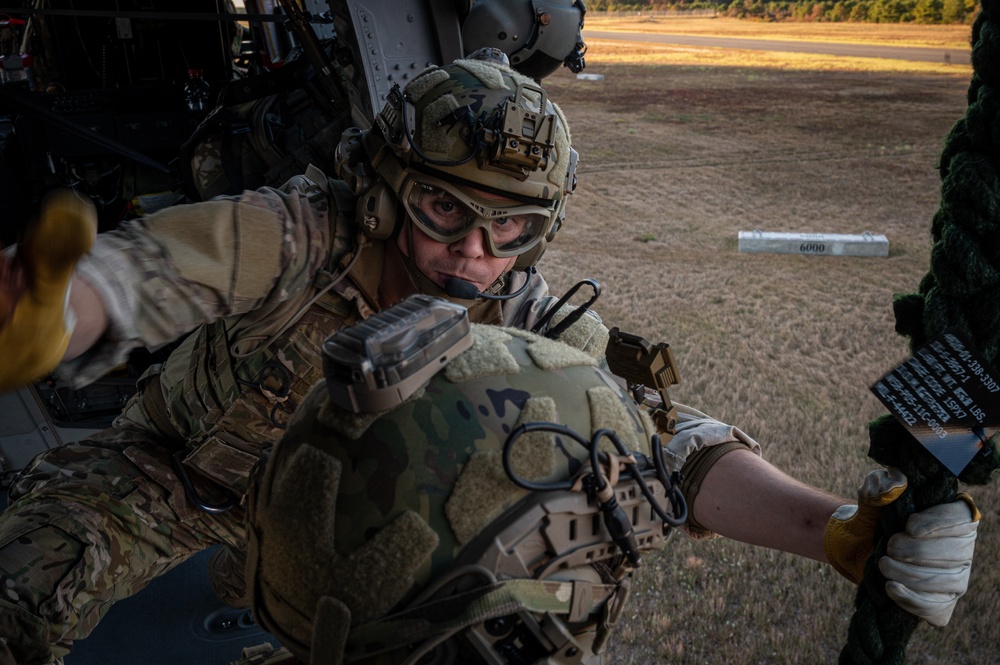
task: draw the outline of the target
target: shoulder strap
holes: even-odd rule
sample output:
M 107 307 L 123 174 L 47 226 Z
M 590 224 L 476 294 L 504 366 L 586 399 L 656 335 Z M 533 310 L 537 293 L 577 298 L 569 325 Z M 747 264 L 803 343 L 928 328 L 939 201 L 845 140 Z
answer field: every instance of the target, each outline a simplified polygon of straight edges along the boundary
M 319 173 L 326 183 L 327 189 L 333 208 L 330 212 L 331 250 L 326 270 L 332 274 L 336 274 L 339 270 L 340 263 L 344 256 L 355 249 L 358 243 L 358 230 L 355 214 L 357 198 L 353 191 L 346 182 L 333 178 L 328 178 L 318 169 L 310 165 L 306 172 L 307 177 L 312 173 Z

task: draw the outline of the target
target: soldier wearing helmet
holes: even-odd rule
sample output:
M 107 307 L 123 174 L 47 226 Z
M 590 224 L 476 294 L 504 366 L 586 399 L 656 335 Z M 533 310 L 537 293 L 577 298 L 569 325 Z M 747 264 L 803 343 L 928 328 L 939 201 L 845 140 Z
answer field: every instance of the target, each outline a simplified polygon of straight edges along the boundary
M 78 235 L 87 235 L 85 203 L 68 196 L 50 203 L 34 236 L 18 247 L 20 259 L 3 263 L 4 284 L 20 305 L 3 332 L 23 347 L 42 347 L 63 357 L 55 372 L 73 385 L 84 385 L 124 361 L 130 349 L 180 342 L 163 364 L 150 367 L 114 427 L 73 446 L 56 448 L 36 458 L 11 486 L 11 504 L 0 516 L 0 575 L 10 592 L 0 600 L 2 613 L 19 621 L 0 623 L 1 643 L 18 663 L 44 663 L 67 654 L 74 640 L 88 635 L 108 606 L 207 546 L 226 545 L 214 563 L 213 584 L 229 603 L 243 604 L 244 501 L 252 469 L 285 429 L 290 415 L 322 375 L 321 344 L 334 330 L 366 319 L 415 292 L 445 295 L 467 306 L 472 322 L 532 327 L 552 302 L 542 278 L 519 270 L 533 266 L 555 231 L 573 183 L 574 161 L 565 120 L 538 85 L 499 62 L 466 59 L 448 67 L 433 67 L 396 93 L 372 130 L 344 137 L 342 179 L 331 179 L 314 169 L 282 186 L 170 208 L 99 235 L 74 270 L 45 270 L 46 261 L 72 264 L 67 251 L 52 251 L 78 222 Z M 21 296 L 25 288 L 42 285 L 41 274 L 52 276 L 51 290 L 70 293 L 65 317 L 62 297 L 53 300 L 45 321 L 56 321 L 48 336 L 25 331 L 24 320 L 41 317 Z M 595 316 L 583 316 L 562 338 L 600 356 L 608 334 Z M 3 390 L 26 383 L 49 369 L 30 365 L 4 367 Z M 22 560 L 40 562 L 25 571 Z M 61 597 L 53 607 L 41 601 Z
M 418 75 L 403 90 L 394 87 L 370 131 L 347 130 L 338 151 L 338 172 L 359 196 L 356 215 L 359 230 L 372 239 L 389 239 L 411 285 L 421 292 L 488 304 L 492 295 L 507 288 L 516 279 L 519 287 L 533 288 L 509 271 L 532 269 L 559 227 L 566 200 L 575 187 L 577 154 L 570 145 L 569 127 L 557 106 L 548 101 L 545 91 L 531 80 L 509 68 L 506 55 L 497 49 L 485 48 L 447 68 L 431 68 Z M 473 254 L 486 258 L 480 266 L 462 259 Z
M 25 383 L 48 371 L 61 356 L 57 374 L 80 386 L 121 363 L 130 349 L 182 340 L 163 364 L 149 368 L 114 426 L 75 445 L 46 451 L 25 468 L 10 489 L 11 505 L 0 517 L 0 638 L 0 663 L 43 664 L 68 654 L 74 640 L 87 636 L 109 605 L 203 549 L 223 544 L 214 578 L 219 594 L 234 604 L 247 604 L 241 555 L 247 542 L 246 504 L 254 469 L 287 429 L 302 433 L 289 416 L 305 404 L 312 419 L 323 406 L 308 391 L 323 378 L 323 343 L 332 333 L 373 319 L 415 293 L 455 301 L 473 324 L 491 324 L 477 338 L 480 354 L 449 359 L 458 372 L 500 402 L 458 400 L 435 425 L 453 436 L 448 444 L 470 452 L 486 428 L 491 442 L 526 409 L 541 375 L 515 381 L 520 397 L 505 419 L 504 388 L 489 377 L 518 375 L 527 364 L 559 375 L 569 372 L 589 401 L 590 423 L 574 426 L 589 440 L 607 409 L 620 413 L 613 430 L 655 458 L 650 430 L 622 401 L 616 382 L 601 369 L 609 332 L 595 316 L 574 317 L 558 310 L 533 267 L 558 229 L 575 181 L 575 161 L 566 120 L 538 85 L 489 54 L 429 69 L 390 96 L 371 130 L 345 133 L 338 159 L 338 180 L 312 170 L 285 185 L 168 209 L 100 235 L 73 270 L 74 258 L 89 244 L 86 206 L 71 197 L 53 201 L 14 261 L 0 262 L 3 286 L 16 305 L 0 331 L 0 343 L 16 339 L 28 361 L 0 368 L 2 389 Z M 686 476 L 681 490 L 693 510 L 681 526 L 692 535 L 720 533 L 830 562 L 851 577 L 871 545 L 872 527 L 837 510 L 848 502 L 797 483 L 760 460 L 758 444 L 734 428 L 692 411 L 681 417 L 665 453 Z M 387 522 L 354 529 L 349 521 L 326 525 L 355 544 L 345 559 L 378 551 L 403 565 L 410 546 L 437 552 L 432 541 L 471 542 L 522 494 L 511 490 L 488 459 L 472 486 L 497 481 L 486 510 L 456 500 L 449 526 L 437 519 L 429 530 L 409 517 L 408 537 L 366 549 Z M 550 629 L 557 632 L 613 609 L 619 581 L 574 565 L 557 587 L 551 612 L 569 616 Z M 368 583 L 336 573 L 336 588 L 319 589 L 317 597 L 338 600 L 314 606 L 347 636 L 361 618 L 376 620 L 415 593 L 404 574 L 385 581 L 394 590 L 372 605 L 345 603 L 345 594 L 363 594 Z M 927 611 L 926 588 L 908 572 L 901 603 L 937 622 L 946 621 L 967 580 L 969 546 L 946 599 Z M 415 431 L 393 416 L 374 442 L 404 457 L 419 449 Z M 536 420 L 562 422 L 581 407 L 580 394 L 563 398 L 539 389 Z M 928 519 L 959 529 L 974 542 L 977 519 L 964 502 Z M 304 620 L 287 624 L 288 636 L 303 644 L 296 656 L 310 659 L 313 621 L 307 606 Z M 335 427 L 363 438 L 372 417 L 333 415 Z M 565 609 L 565 590 L 588 585 L 604 594 Z M 372 501 L 395 503 L 394 487 L 364 477 Z M 558 341 L 534 347 L 532 335 L 569 322 Z M 404 472 L 405 502 L 427 500 Z M 426 581 L 434 570 L 433 557 L 410 572 Z M 438 447 L 408 465 L 438 464 Z M 330 498 L 344 487 L 304 484 Z M 552 467 L 552 482 L 565 483 L 564 461 Z M 441 384 L 420 405 L 445 412 L 431 397 L 448 387 Z M 879 495 L 902 486 L 894 479 L 874 486 Z M 454 471 L 474 462 L 456 451 Z M 589 636 L 579 646 L 599 654 L 599 644 Z M 262 558 L 274 562 L 283 549 L 279 543 Z M 285 624 L 279 615 L 268 625 L 280 631 Z M 547 616 L 544 596 L 533 611 Z M 446 482 L 436 495 L 459 490 Z M 528 349 L 512 340 L 532 336 Z M 613 547 L 635 550 L 618 538 Z

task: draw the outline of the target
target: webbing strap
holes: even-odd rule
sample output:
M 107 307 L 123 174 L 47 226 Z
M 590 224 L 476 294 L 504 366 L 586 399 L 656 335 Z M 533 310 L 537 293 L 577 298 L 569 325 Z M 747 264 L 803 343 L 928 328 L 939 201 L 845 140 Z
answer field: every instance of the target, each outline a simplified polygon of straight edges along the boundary
M 146 411 L 154 426 L 165 439 L 175 446 L 181 445 L 184 439 L 171 421 L 160 381 L 160 374 L 151 375 L 148 382 L 143 389 L 141 397 Z
M 427 603 L 352 629 L 345 650 L 345 662 L 352 662 L 435 636 L 522 611 L 562 614 L 569 614 L 574 622 L 583 619 L 614 595 L 619 586 L 611 584 L 594 584 L 584 581 L 554 581 L 517 579 L 499 582 L 493 585 Z

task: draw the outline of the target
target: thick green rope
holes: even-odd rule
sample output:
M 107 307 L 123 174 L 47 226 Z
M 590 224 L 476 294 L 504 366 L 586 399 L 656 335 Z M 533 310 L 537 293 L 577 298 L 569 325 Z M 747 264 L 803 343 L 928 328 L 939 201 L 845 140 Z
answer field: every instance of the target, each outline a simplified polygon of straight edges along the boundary
M 993 16 L 997 0 L 984 0 L 972 30 L 972 55 L 973 75 L 968 92 L 968 110 L 948 134 L 939 167 L 942 180 L 940 208 L 933 218 L 931 265 L 916 294 L 897 296 L 893 304 L 897 332 L 909 337 L 912 351 L 930 339 L 952 328 L 963 332 L 994 367 L 1000 352 L 1000 26 Z M 900 467 L 911 482 L 906 492 L 883 513 L 879 538 L 858 590 L 847 643 L 840 655 L 840 664 L 896 664 L 904 662 L 906 645 L 920 620 L 898 607 L 884 592 L 885 579 L 877 568 L 877 561 L 885 553 L 888 536 L 902 530 L 909 514 L 956 498 L 958 482 L 983 486 L 1000 464 L 1000 455 L 994 442 L 966 468 L 958 480 L 930 454 L 893 418 L 887 415 L 870 423 L 870 457 L 883 465 Z

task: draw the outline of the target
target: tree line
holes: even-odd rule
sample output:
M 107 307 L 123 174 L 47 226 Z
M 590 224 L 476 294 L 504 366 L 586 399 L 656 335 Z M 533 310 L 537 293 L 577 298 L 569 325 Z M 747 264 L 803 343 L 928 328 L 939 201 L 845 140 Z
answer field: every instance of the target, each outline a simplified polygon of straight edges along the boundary
M 587 11 L 630 12 L 657 11 L 682 12 L 688 10 L 713 10 L 716 15 L 737 18 L 773 21 L 814 21 L 941 24 L 970 24 L 978 10 L 978 0 L 682 0 L 662 2 L 654 0 L 623 2 L 611 0 L 586 0 Z

